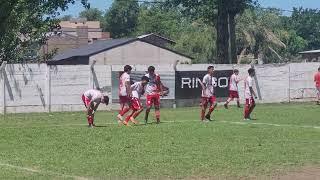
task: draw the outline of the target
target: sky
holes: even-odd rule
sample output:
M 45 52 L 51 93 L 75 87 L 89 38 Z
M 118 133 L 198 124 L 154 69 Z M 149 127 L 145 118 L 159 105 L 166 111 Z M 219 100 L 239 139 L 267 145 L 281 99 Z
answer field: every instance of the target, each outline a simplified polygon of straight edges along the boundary
M 263 7 L 271 7 L 283 9 L 288 10 L 292 10 L 293 7 L 313 8 L 317 8 L 320 9 L 320 5 L 319 0 L 258 0 L 259 4 Z M 113 1 L 114 0 L 88 0 L 92 8 L 97 8 L 103 11 L 106 11 L 111 5 Z M 66 15 L 71 15 L 75 17 L 79 14 L 79 12 L 83 11 L 84 9 L 81 3 L 80 4 L 80 0 L 76 0 L 76 4 L 74 5 L 70 5 L 68 10 L 64 12 L 61 12 L 61 16 Z M 290 15 L 289 11 L 284 13 L 286 15 Z

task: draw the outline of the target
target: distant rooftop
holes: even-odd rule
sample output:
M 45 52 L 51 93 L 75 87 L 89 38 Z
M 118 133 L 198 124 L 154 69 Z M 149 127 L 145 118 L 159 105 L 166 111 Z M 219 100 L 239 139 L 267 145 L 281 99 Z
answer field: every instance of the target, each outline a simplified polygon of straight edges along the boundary
M 320 49 L 316 50 L 312 50 L 308 51 L 299 52 L 299 54 L 309 54 L 320 53 Z

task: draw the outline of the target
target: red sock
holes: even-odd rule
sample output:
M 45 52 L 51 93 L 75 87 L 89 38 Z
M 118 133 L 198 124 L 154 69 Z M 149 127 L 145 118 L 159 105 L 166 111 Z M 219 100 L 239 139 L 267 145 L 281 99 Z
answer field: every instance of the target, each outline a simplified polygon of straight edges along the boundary
M 133 116 L 134 120 L 142 111 L 143 110 L 138 110 L 138 112 L 137 110 Z
M 208 115 L 212 115 L 210 114 L 214 111 L 215 107 L 216 106 L 212 106 L 209 108 Z
M 126 117 L 125 122 L 128 123 L 129 122 L 131 117 L 132 117 L 135 112 L 134 109 L 130 115 Z
M 92 117 L 91 115 L 87 117 L 87 120 L 89 125 L 93 124 L 94 118 L 93 120 L 93 115 Z
M 124 115 L 131 109 L 129 107 L 126 107 L 122 108 L 122 109 L 119 113 L 122 117 Z

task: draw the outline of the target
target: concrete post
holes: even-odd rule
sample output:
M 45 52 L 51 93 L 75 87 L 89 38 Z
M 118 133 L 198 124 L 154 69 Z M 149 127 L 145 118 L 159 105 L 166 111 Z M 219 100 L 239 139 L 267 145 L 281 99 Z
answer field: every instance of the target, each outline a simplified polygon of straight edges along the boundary
M 5 78 L 5 68 L 7 63 L 8 62 L 4 61 L 1 66 L 0 69 L 1 85 L 1 100 L 2 102 L 1 113 L 5 115 L 6 113 L 6 93 Z
M 46 65 L 46 99 L 47 103 L 45 104 L 47 104 L 46 106 L 46 110 L 49 114 L 51 111 L 51 70 L 50 65 Z

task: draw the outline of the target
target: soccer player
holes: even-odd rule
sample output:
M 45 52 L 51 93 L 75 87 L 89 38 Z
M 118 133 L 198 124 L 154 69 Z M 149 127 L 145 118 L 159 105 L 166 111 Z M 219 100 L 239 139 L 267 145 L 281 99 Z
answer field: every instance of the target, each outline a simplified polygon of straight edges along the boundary
M 315 84 L 317 91 L 317 104 L 320 105 L 320 66 L 318 69 L 318 72 L 315 74 L 314 79 Z
M 232 74 L 230 78 L 229 91 L 229 97 L 225 103 L 224 106 L 227 110 L 228 109 L 228 105 L 232 100 L 236 99 L 237 105 L 239 109 L 240 107 L 240 102 L 238 90 L 238 83 L 240 82 L 240 78 L 238 77 L 239 71 L 240 70 L 234 69 L 234 73 Z
M 109 97 L 108 96 L 104 96 L 99 90 L 91 89 L 92 90 L 87 90 L 82 96 L 82 100 L 84 104 L 87 109 L 87 120 L 90 128 L 91 127 L 95 127 L 94 120 L 94 114 L 101 102 L 107 105 L 108 105 L 109 101 Z
M 215 91 L 214 89 L 215 81 L 213 77 L 214 71 L 214 66 L 209 66 L 207 69 L 208 73 L 204 76 L 202 81 L 201 84 L 202 88 L 201 107 L 201 121 L 204 122 L 205 122 L 205 118 L 210 121 L 212 121 L 211 118 L 211 113 L 213 112 L 217 105 L 216 100 Z M 210 104 L 209 110 L 207 114 L 205 115 L 208 104 Z
M 255 91 L 253 89 L 253 78 L 255 75 L 255 70 L 252 68 L 251 67 L 248 71 L 249 76 L 245 79 L 245 101 L 244 116 L 244 120 L 251 120 L 251 118 L 250 116 L 253 111 L 255 107 L 255 102 L 254 98 L 257 98 Z
M 132 85 L 131 86 L 132 95 L 131 104 L 132 113 L 126 118 L 123 124 L 128 125 L 129 120 L 135 124 L 139 123 L 134 119 L 143 111 L 143 108 L 141 104 L 140 98 L 144 92 L 145 85 L 149 82 L 149 78 L 145 76 L 144 75 L 141 79 L 141 81 L 137 82 Z
M 130 75 L 132 68 L 130 65 L 126 65 L 125 67 L 124 65 L 124 71 L 119 80 L 119 94 L 120 110 L 118 115 L 117 116 L 119 125 L 120 124 L 121 124 L 123 120 L 123 116 L 130 110 L 130 104 L 132 95 L 131 88 L 131 84 Z
M 153 66 L 149 66 L 148 68 L 148 72 L 145 76 L 149 78 L 149 81 L 145 88 L 146 100 L 146 108 L 145 119 L 145 123 L 146 125 L 148 121 L 148 117 L 152 106 L 153 104 L 155 108 L 155 112 L 157 123 L 158 125 L 160 122 L 160 96 L 164 95 L 163 94 L 163 85 L 158 74 L 155 73 L 155 67 Z

